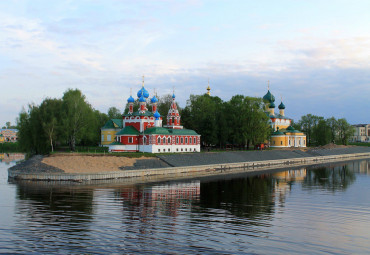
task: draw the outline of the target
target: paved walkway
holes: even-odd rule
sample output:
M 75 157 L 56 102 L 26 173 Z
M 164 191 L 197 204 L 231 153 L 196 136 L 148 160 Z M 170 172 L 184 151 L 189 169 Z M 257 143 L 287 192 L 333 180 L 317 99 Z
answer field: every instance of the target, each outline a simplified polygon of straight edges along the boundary
M 326 156 L 370 152 L 370 147 L 362 147 L 359 146 L 355 147 L 340 148 L 326 149 L 314 149 L 306 151 L 294 150 L 279 150 L 257 151 L 243 151 L 221 152 L 190 153 L 186 154 L 158 155 L 158 157 L 170 165 L 175 167 L 186 166 L 206 165 L 213 164 L 220 164 L 231 163 L 246 162 L 257 161 L 272 160 L 296 158 L 319 156 Z

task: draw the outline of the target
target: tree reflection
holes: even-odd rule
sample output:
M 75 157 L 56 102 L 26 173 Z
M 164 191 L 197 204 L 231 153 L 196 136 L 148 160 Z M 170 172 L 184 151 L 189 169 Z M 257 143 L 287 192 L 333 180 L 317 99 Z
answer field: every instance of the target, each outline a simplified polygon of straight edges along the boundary
M 227 180 L 220 180 L 218 181 L 201 183 L 201 188 L 199 206 L 206 208 L 213 208 L 226 210 L 236 216 L 241 217 L 253 218 L 258 217 L 269 217 L 274 211 L 275 204 L 274 193 L 274 181 L 268 174 L 263 176 L 259 176 Z
M 93 204 L 93 190 L 81 190 L 67 186 L 60 187 L 46 186 L 38 186 L 37 182 L 31 185 L 18 183 L 17 188 L 17 213 L 27 222 L 36 222 L 46 226 L 51 225 L 56 226 L 60 223 L 59 231 L 71 232 L 84 231 L 88 228 L 87 224 L 92 218 Z
M 343 165 L 330 167 L 321 167 L 307 171 L 307 175 L 302 184 L 303 187 L 311 189 L 320 188 L 328 190 L 333 192 L 338 191 L 343 191 L 347 189 L 356 179 L 355 173 L 349 169 L 347 164 Z

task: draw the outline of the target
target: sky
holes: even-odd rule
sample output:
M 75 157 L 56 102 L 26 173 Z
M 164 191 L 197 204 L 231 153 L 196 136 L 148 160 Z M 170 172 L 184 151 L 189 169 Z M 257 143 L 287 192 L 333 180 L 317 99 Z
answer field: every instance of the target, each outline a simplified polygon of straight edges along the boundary
M 20 111 L 31 103 L 40 104 L 44 98 L 61 98 L 68 88 L 79 88 L 94 108 L 104 113 L 113 106 L 123 110 L 132 87 L 134 97 L 141 86 L 142 76 L 145 75 L 145 87 L 152 95 L 155 88 L 159 96 L 171 93 L 174 89 L 179 106 L 184 107 L 191 94 L 205 94 L 209 81 L 212 95 L 228 101 L 235 94 L 262 97 L 267 91 L 267 81 L 270 81 L 270 91 L 275 97 L 277 106 L 282 98 L 286 107 L 285 114 L 296 121 L 308 113 L 326 117 L 346 118 L 351 124 L 370 123 L 370 112 L 368 108 L 370 95 L 370 1 L 366 0 L 208 0 L 134 0 L 89 0 L 69 1 L 16 0 L 0 2 L 0 127 L 9 121 L 14 124 Z

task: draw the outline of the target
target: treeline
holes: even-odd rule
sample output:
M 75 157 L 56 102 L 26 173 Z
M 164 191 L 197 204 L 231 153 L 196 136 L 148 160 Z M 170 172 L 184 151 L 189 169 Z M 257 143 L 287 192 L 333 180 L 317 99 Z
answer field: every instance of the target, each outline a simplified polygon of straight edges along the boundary
M 18 137 L 19 144 L 22 150 L 31 153 L 44 154 L 54 150 L 56 146 L 68 146 L 70 150 L 75 151 L 76 145 L 89 146 L 97 146 L 100 141 L 100 129 L 108 119 L 119 113 L 118 109 L 112 107 L 107 114 L 102 113 L 95 109 L 86 101 L 86 97 L 77 89 L 69 89 L 63 95 L 61 99 L 55 99 L 48 98 L 44 100 L 40 105 L 30 104 L 27 110 L 22 111 L 17 119 Z
M 337 119 L 333 117 L 325 119 L 324 117 L 309 114 L 301 117 L 301 119 L 294 125 L 296 129 L 303 131 L 307 137 L 307 142 L 308 146 L 313 146 L 324 145 L 329 143 L 333 143 L 338 144 L 347 145 L 349 138 L 353 135 L 355 131 L 353 127 L 343 118 Z
M 236 146 L 242 148 L 265 142 L 269 137 L 271 133 L 271 129 L 268 123 L 269 119 L 263 110 L 263 103 L 261 98 L 247 97 L 240 95 L 233 96 L 229 101 L 222 101 L 219 97 L 215 97 L 206 94 L 202 95 L 191 95 L 185 108 L 181 112 L 181 117 L 182 125 L 189 129 L 192 129 L 201 135 L 201 141 L 203 146 L 216 146 L 224 149 L 227 145 Z

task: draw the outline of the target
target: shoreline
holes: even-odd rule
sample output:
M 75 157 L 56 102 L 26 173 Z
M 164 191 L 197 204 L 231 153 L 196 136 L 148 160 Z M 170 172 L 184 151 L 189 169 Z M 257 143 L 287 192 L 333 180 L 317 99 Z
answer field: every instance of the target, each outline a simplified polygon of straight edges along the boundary
M 227 162 L 223 163 L 209 164 L 189 165 L 193 162 L 188 162 L 188 166 L 180 166 L 140 169 L 137 169 L 88 173 L 67 173 L 58 171 L 50 172 L 40 172 L 20 171 L 10 167 L 8 174 L 9 179 L 20 180 L 45 181 L 78 182 L 86 182 L 94 180 L 110 180 L 130 178 L 138 178 L 145 182 L 145 179 L 164 179 L 168 178 L 170 179 L 188 177 L 186 178 L 217 175 L 221 175 L 239 173 L 248 173 L 261 172 L 284 168 L 299 167 L 338 162 L 370 158 L 370 148 L 360 152 L 344 153 L 333 155 L 305 157 L 305 156 L 294 158 L 285 158 L 266 160 L 244 161 L 233 163 Z M 185 154 L 185 159 L 191 157 L 193 154 Z M 181 159 L 181 155 L 170 156 L 179 159 Z M 254 153 L 243 153 L 250 157 Z M 237 155 L 239 153 L 228 153 Z M 269 156 L 269 153 L 264 154 Z

